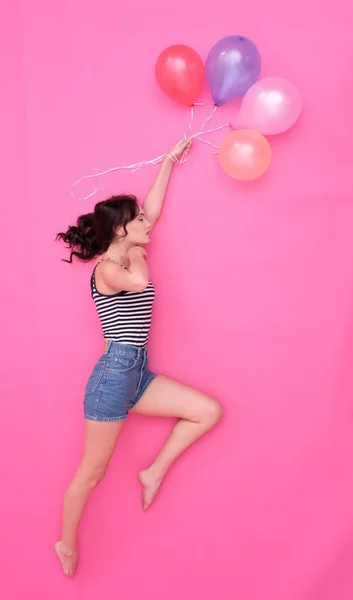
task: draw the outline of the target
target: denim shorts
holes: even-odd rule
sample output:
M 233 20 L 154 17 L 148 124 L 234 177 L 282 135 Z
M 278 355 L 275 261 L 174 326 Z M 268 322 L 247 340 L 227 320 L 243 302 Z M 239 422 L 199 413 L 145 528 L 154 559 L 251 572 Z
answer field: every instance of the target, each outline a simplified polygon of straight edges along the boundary
M 84 398 L 84 417 L 89 420 L 109 422 L 126 420 L 129 409 L 135 406 L 148 386 L 156 375 L 147 370 L 148 360 L 146 347 L 140 347 L 109 341 L 105 352 L 95 365 L 86 386 Z

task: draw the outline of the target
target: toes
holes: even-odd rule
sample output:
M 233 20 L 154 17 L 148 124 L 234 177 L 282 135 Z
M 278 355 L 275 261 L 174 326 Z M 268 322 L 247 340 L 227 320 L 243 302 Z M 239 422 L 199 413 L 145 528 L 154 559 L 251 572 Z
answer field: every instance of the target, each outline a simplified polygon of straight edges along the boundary
M 147 504 L 146 499 L 144 493 L 141 498 L 141 502 L 143 510 L 146 510 L 147 506 Z
M 72 556 L 68 556 L 63 549 L 61 544 L 59 541 L 55 546 L 55 550 L 58 557 L 61 563 L 61 565 L 64 575 L 68 577 L 72 577 L 75 573 L 77 562 L 77 557 L 74 552 Z
M 148 506 L 149 506 L 150 502 L 148 502 L 147 497 L 147 490 L 144 490 L 142 493 L 141 498 L 141 502 L 143 510 L 147 510 Z

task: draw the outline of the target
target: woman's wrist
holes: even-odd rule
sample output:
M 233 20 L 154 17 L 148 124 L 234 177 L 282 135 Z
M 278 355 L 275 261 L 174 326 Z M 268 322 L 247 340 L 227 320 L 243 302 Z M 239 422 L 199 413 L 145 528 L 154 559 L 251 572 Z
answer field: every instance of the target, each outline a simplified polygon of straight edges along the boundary
M 179 162 L 184 162 L 185 158 L 189 151 L 192 143 L 192 137 L 186 137 L 180 141 L 166 154 L 165 159 L 167 163 L 173 165 L 181 163 Z
M 173 159 L 169 152 L 168 152 L 164 158 L 163 163 L 161 163 L 170 169 L 172 169 L 176 161 Z
M 174 163 L 175 165 L 176 159 L 173 154 L 172 151 L 169 151 L 165 156 L 165 157 L 163 162 L 166 164 L 171 164 L 173 167 Z

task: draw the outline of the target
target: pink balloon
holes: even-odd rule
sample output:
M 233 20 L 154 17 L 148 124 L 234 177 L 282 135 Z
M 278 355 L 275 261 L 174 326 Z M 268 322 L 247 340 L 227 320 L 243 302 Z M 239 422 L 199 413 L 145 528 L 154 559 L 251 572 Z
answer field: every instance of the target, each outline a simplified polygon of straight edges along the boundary
M 273 135 L 285 132 L 293 126 L 299 117 L 302 107 L 302 101 L 300 93 L 296 87 L 288 80 L 278 77 L 267 77 L 255 83 L 244 96 L 238 115 L 231 122 L 233 129 L 254 129 L 265 135 Z

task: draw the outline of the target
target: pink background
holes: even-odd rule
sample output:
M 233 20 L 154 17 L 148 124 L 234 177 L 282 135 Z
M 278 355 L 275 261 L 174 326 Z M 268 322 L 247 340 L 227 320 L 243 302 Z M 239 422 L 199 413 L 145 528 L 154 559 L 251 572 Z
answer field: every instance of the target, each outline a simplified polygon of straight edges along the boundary
M 353 382 L 352 359 L 353 342 L 352 61 L 352 8 L 349 0 L 335 0 L 330 10 L 320 0 L 229 2 L 148 2 L 15 0 L 4 5 L 1 22 L 2 246 L 2 317 L 1 510 L 1 597 L 7 600 L 109 599 L 344 600 L 353 598 Z M 65 249 L 53 243 L 56 234 L 108 193 L 127 190 L 143 197 L 155 173 L 154 168 L 106 177 L 103 194 L 82 203 L 72 200 L 69 188 L 87 167 L 108 167 L 156 157 L 184 133 L 190 114 L 161 95 L 154 80 L 154 63 L 160 50 L 173 43 L 189 43 L 205 57 L 212 44 L 230 32 L 245 35 L 256 41 L 263 58 L 263 74 L 289 77 L 302 91 L 305 109 L 296 129 L 273 141 L 273 163 L 267 175 L 256 183 L 240 184 L 223 174 L 210 147 L 197 143 L 188 162 L 174 174 L 165 209 L 149 251 L 152 273 L 158 292 L 150 349 L 152 368 L 216 395 L 225 405 L 226 417 L 218 428 L 189 451 L 173 469 L 151 511 L 142 514 L 136 471 L 149 463 L 170 430 L 172 423 L 131 417 L 124 431 L 105 483 L 95 493 L 81 526 L 81 566 L 73 582 L 63 579 L 51 547 L 58 535 L 62 494 L 80 459 L 83 435 L 82 394 L 87 376 L 101 349 L 100 330 L 89 295 L 90 266 L 60 263 Z M 200 124 L 212 108 L 206 87 L 196 118 Z M 234 107 L 221 108 L 213 124 L 226 123 Z M 211 139 L 221 141 L 222 132 Z

